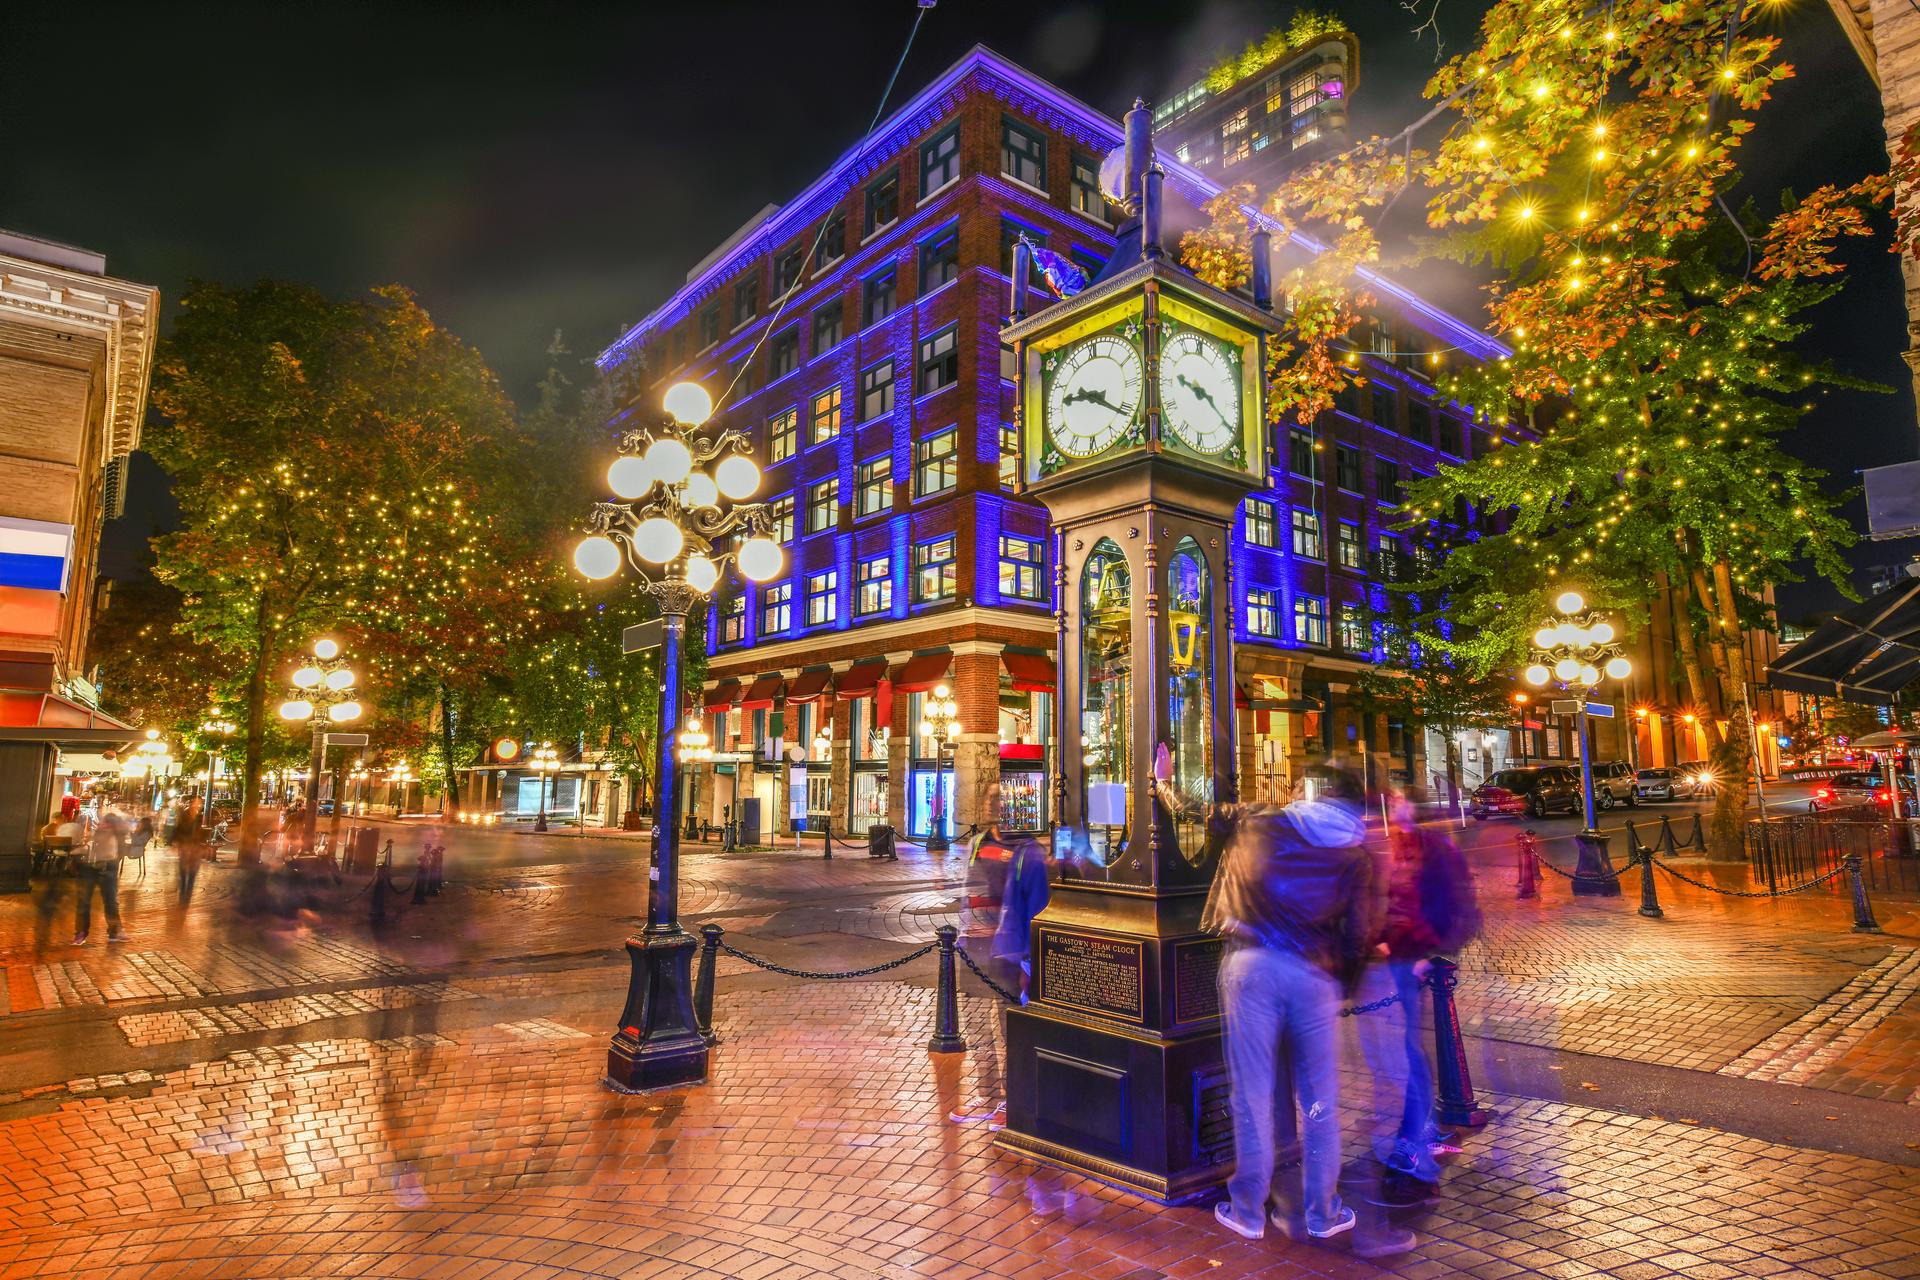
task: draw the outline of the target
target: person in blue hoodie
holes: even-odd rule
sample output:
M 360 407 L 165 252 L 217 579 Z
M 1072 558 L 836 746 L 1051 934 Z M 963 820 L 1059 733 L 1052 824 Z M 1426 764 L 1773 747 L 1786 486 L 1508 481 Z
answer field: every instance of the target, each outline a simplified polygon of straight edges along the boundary
M 1305 770 L 1285 808 L 1241 806 L 1206 903 L 1203 926 L 1228 940 L 1218 979 L 1225 1029 L 1225 1055 L 1231 1082 L 1236 1168 L 1214 1215 L 1221 1224 L 1249 1240 L 1263 1237 L 1269 1218 L 1278 1132 L 1291 1132 L 1290 1112 L 1297 1100 L 1303 1151 L 1304 1217 L 1309 1236 L 1324 1239 L 1350 1231 L 1357 1218 L 1337 1194 L 1341 1133 L 1338 1092 L 1337 1009 L 1359 985 L 1376 933 L 1372 861 L 1365 847 L 1364 794 L 1356 778 L 1338 769 L 1318 767 Z M 1276 1077 L 1283 1050 L 1292 1075 L 1294 1097 L 1277 1096 Z M 1284 1230 L 1287 1220 L 1275 1211 L 1271 1220 Z

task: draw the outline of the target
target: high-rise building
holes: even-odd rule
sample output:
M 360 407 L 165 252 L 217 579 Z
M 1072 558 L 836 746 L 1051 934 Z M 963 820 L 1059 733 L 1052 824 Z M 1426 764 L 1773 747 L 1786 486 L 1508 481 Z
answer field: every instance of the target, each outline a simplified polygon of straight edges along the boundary
M 888 117 L 796 197 L 757 216 L 691 272 L 684 286 L 599 356 L 635 390 L 627 414 L 657 413 L 663 391 L 679 380 L 701 381 L 721 406 L 715 422 L 751 433 L 787 553 L 786 575 L 767 584 L 723 583 L 708 623 L 709 676 L 700 700 L 719 760 L 696 771 L 693 816 L 716 823 L 736 800 L 757 801 L 760 832 L 785 831 L 794 814 L 844 833 L 884 821 L 915 840 L 929 832 L 936 784 L 952 791 L 946 813 L 957 828 L 985 821 L 986 785 L 999 780 L 1003 822 L 1039 830 L 1051 822 L 1056 550 L 1044 509 L 1021 495 L 1013 374 L 1002 344 L 1014 247 L 1022 236 L 1054 253 L 1053 273 L 1095 276 L 1112 253 L 1117 219 L 1098 186 L 1102 159 L 1122 141 L 1120 123 L 979 46 Z M 1362 716 L 1346 695 L 1359 672 L 1380 659 L 1386 601 L 1378 577 L 1419 552 L 1391 527 L 1403 485 L 1490 446 L 1490 428 L 1437 391 L 1433 378 L 1457 361 L 1506 355 L 1501 345 L 1386 279 L 1368 277 L 1382 315 L 1352 359 L 1368 380 L 1313 423 L 1272 428 L 1269 488 L 1245 503 L 1233 538 L 1239 766 L 1243 793 L 1276 786 L 1316 755 L 1390 751 L 1412 768 L 1424 754 L 1418 734 Z M 1171 227 L 1221 190 L 1219 183 L 1161 149 Z M 942 765 L 920 730 L 929 693 L 943 683 L 959 704 L 960 736 Z
M 157 289 L 107 276 L 103 255 L 0 230 L 0 892 L 26 889 L 29 846 L 53 808 L 57 773 L 103 761 L 99 754 L 139 736 L 99 711 L 86 672 L 85 645 L 93 609 L 99 540 L 104 520 L 118 513 L 124 494 L 126 458 L 138 444 L 145 408 L 159 302 Z

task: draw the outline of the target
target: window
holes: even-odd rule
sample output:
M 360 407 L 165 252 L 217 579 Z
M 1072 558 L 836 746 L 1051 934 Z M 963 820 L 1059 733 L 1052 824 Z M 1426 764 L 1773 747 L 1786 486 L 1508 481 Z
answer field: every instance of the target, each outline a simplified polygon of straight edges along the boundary
M 957 481 L 958 435 L 957 426 L 947 428 L 915 444 L 915 485 L 916 497 L 924 498 L 953 489 Z
M 1367 633 L 1362 606 L 1352 603 L 1343 603 L 1339 606 L 1338 625 L 1338 644 L 1341 649 L 1350 653 L 1360 653 L 1368 648 Z
M 858 615 L 867 615 L 890 611 L 892 603 L 891 559 L 887 554 L 860 561 L 857 567 L 858 582 L 855 607 Z
M 846 221 L 844 213 L 836 213 L 824 224 L 815 254 L 815 270 L 819 270 L 839 260 L 845 253 Z
M 797 438 L 797 410 L 788 409 L 769 420 L 768 430 L 770 463 L 779 463 L 791 457 L 796 450 Z
M 1279 592 L 1273 589 L 1248 589 L 1246 600 L 1246 625 L 1250 634 L 1271 638 L 1279 638 L 1278 622 Z
M 1248 133 L 1249 108 L 1242 108 L 1222 122 L 1220 130 L 1223 164 L 1230 166 L 1246 158 L 1250 152 L 1250 141 Z
M 1379 500 L 1384 503 L 1395 504 L 1401 501 L 1401 493 L 1398 463 L 1376 458 L 1375 469 L 1376 493 Z
M 863 304 L 864 323 L 870 325 L 893 314 L 897 305 L 897 272 L 890 268 L 867 279 L 864 283 L 863 291 L 864 295 Z
M 815 396 L 812 402 L 810 424 L 810 443 L 816 444 L 837 438 L 841 431 L 843 423 L 842 408 L 842 389 L 836 386 Z
M 894 406 L 894 364 L 889 360 L 870 367 L 862 372 L 860 378 L 860 421 L 864 422 L 891 412 Z
M 1081 269 L 1089 283 L 1096 279 L 1106 266 L 1106 260 L 1079 248 L 1069 250 L 1069 258 Z
M 1340 489 L 1356 494 L 1362 492 L 1362 463 L 1359 450 L 1342 445 L 1336 445 L 1336 461 L 1337 483 Z
M 1276 74 L 1268 78 L 1264 86 L 1265 110 L 1269 115 L 1282 114 L 1284 109 L 1284 79 L 1282 75 Z
M 920 291 L 923 295 L 957 278 L 959 257 L 957 228 L 948 228 L 922 243 L 920 255 Z
M 922 199 L 958 178 L 960 165 L 959 148 L 959 130 L 956 124 L 922 146 L 920 154 L 920 191 Z
M 804 252 L 797 247 L 778 256 L 774 264 L 774 293 L 776 297 L 783 297 L 800 281 Z
M 1369 417 L 1371 421 L 1391 431 L 1399 431 L 1397 399 L 1396 390 L 1377 383 L 1371 386 L 1371 411 Z
M 1289 429 L 1289 465 L 1292 473 L 1314 480 L 1318 480 L 1316 460 L 1315 443 L 1309 431 L 1298 427 Z
M 999 367 L 1001 380 L 1010 382 L 1016 379 L 1018 364 L 1013 347 L 1003 344 L 1000 348 Z
M 1294 639 L 1300 643 L 1321 646 L 1327 645 L 1327 607 L 1324 598 L 1301 594 L 1294 597 Z
M 999 480 L 1002 487 L 1010 490 L 1015 488 L 1019 479 L 1020 447 L 1019 431 L 1013 425 L 1002 424 L 999 429 Z
M 843 335 L 843 307 L 836 301 L 816 312 L 812 320 L 813 343 L 811 352 L 816 356 L 839 344 Z
M 808 626 L 819 626 L 835 621 L 837 614 L 837 570 L 829 570 L 808 576 L 806 580 L 805 603 Z
M 1042 191 L 1047 190 L 1046 173 L 1045 138 L 1040 134 L 1008 117 L 1003 119 L 1002 140 L 1002 171 L 1005 175 Z
M 864 234 L 869 237 L 897 220 L 899 209 L 899 177 L 896 169 L 867 186 L 864 201 L 865 211 Z
M 731 596 L 720 608 L 720 635 L 722 644 L 733 644 L 742 642 L 744 638 L 746 607 L 746 598 L 744 594 Z
M 1445 452 L 1455 456 L 1464 456 L 1462 449 L 1462 433 L 1460 420 L 1448 414 L 1443 414 L 1439 417 L 1438 428 L 1438 447 Z
M 700 322 L 701 346 L 703 350 L 718 342 L 721 331 L 720 323 L 721 319 L 719 307 L 716 305 L 703 312 Z
M 1344 383 L 1336 392 L 1333 398 L 1334 408 L 1358 420 L 1361 416 L 1359 387 L 1352 383 Z
M 1044 561 L 1043 544 L 1036 540 L 1004 534 L 999 539 L 999 588 L 1002 596 L 1038 601 L 1044 598 Z
M 1294 555 L 1315 560 L 1325 559 L 1321 520 L 1317 512 L 1295 508 L 1291 513 L 1292 550 Z
M 831 530 L 838 522 L 838 478 L 831 478 L 809 486 L 807 493 L 807 533 L 812 534 Z
M 1377 537 L 1375 552 L 1375 576 L 1383 582 L 1393 582 L 1402 577 L 1400 559 L 1400 551 L 1397 541 L 1389 535 L 1382 534 Z
M 1243 523 L 1245 540 L 1248 545 L 1267 548 L 1277 546 L 1274 504 L 1270 500 L 1250 497 L 1245 500 Z
M 1070 209 L 1103 222 L 1108 222 L 1106 199 L 1099 186 L 1099 162 L 1090 156 L 1077 153 L 1072 156 L 1070 182 Z
M 1359 527 L 1355 524 L 1343 521 L 1339 523 L 1337 531 L 1337 557 L 1339 565 L 1343 568 L 1357 571 L 1363 569 L 1363 547 Z
M 733 327 L 737 329 L 751 321 L 757 313 L 759 298 L 759 282 L 757 278 L 751 278 L 737 283 L 734 293 L 733 318 Z
M 1002 274 L 1012 280 L 1015 247 L 1023 234 L 1031 245 L 1044 247 L 1049 239 L 1046 233 L 1017 222 L 1003 219 L 1002 224 L 1000 268 Z M 1044 281 L 1037 261 L 1030 260 L 1030 281 L 1044 287 Z
M 775 499 L 771 504 L 771 516 L 773 524 L 773 537 L 783 545 L 792 543 L 795 532 L 795 513 L 794 498 L 790 493 Z
M 918 393 L 923 395 L 944 389 L 958 381 L 957 325 L 950 327 L 919 341 L 917 359 Z
M 1430 447 L 1433 443 L 1433 410 L 1430 404 L 1420 401 L 1410 399 L 1407 406 L 1407 437 Z
M 799 332 L 797 326 L 791 326 L 774 337 L 769 344 L 768 377 L 769 383 L 791 372 L 798 366 L 799 352 Z
M 792 586 L 790 582 L 766 587 L 763 592 L 760 634 L 764 636 L 782 634 L 791 629 L 791 602 Z
M 891 455 L 882 455 L 859 465 L 857 475 L 856 516 L 863 517 L 872 515 L 892 507 Z
M 916 576 L 914 590 L 916 603 L 950 598 L 955 594 L 957 587 L 956 540 L 952 534 L 934 541 L 918 545 L 914 550 Z

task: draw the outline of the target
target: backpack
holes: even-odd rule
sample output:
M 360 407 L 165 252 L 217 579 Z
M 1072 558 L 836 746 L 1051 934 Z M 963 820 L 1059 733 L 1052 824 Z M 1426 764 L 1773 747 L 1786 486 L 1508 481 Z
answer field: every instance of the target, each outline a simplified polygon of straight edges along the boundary
M 1421 838 L 1424 845 L 1420 890 L 1424 913 L 1442 951 L 1454 952 L 1466 945 L 1481 933 L 1483 923 L 1471 869 L 1464 855 L 1452 840 L 1423 831 Z

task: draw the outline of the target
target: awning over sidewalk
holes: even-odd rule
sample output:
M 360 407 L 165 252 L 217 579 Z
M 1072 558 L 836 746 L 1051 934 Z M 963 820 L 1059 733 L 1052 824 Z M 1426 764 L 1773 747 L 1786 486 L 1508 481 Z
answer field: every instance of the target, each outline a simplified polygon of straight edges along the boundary
M 884 659 L 873 659 L 855 663 L 836 683 L 836 696 L 841 700 L 874 696 L 878 685 L 886 679 L 888 668 Z
M 827 666 L 804 669 L 787 689 L 786 699 L 789 704 L 817 701 L 831 691 L 834 673 Z
M 728 710 L 738 701 L 741 691 L 741 683 L 736 679 L 721 680 L 713 689 L 707 692 L 705 698 L 705 708 L 711 712 Z
M 1014 689 L 1021 691 L 1052 693 L 1056 691 L 1057 675 L 1053 658 L 1046 654 L 1009 649 L 1002 652 L 1002 663 L 1011 679 Z
M 64 750 L 92 752 L 127 747 L 141 740 L 141 731 L 91 707 L 47 690 L 0 689 L 0 742 L 48 742 Z
M 781 693 L 784 681 L 777 673 L 757 677 L 741 699 L 739 704 L 743 710 L 770 709 Z
M 951 651 L 943 649 L 936 652 L 914 654 L 893 677 L 893 687 L 900 692 L 924 692 L 932 688 L 945 677 L 951 664 Z
M 1874 705 L 1890 705 L 1899 689 L 1920 676 L 1920 580 L 1909 580 L 1837 615 L 1794 646 L 1765 670 L 1768 683 L 1774 688 Z

